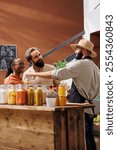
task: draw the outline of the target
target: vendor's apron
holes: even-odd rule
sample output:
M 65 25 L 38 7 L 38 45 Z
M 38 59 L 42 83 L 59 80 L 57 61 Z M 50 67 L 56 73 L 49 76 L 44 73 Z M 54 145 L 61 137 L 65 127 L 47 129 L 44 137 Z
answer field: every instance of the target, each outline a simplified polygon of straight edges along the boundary
M 85 103 L 86 99 L 90 104 L 93 104 L 93 100 L 88 100 L 81 95 L 78 91 L 73 81 L 72 80 L 71 90 L 70 91 L 70 95 L 68 97 L 68 101 L 72 103 Z M 94 108 L 92 108 L 93 117 L 96 117 L 96 115 L 94 111 Z

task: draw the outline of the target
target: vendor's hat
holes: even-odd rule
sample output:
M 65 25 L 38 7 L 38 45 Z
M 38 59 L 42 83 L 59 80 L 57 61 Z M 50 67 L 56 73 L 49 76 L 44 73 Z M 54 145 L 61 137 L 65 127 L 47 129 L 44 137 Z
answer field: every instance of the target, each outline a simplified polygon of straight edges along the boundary
M 95 51 L 94 53 L 93 47 L 94 49 L 94 44 L 90 41 L 85 39 L 81 39 L 78 43 L 79 44 L 72 44 L 70 45 L 73 50 L 76 50 L 79 46 L 79 48 L 83 48 L 91 52 L 90 56 L 92 57 L 96 57 L 97 55 Z

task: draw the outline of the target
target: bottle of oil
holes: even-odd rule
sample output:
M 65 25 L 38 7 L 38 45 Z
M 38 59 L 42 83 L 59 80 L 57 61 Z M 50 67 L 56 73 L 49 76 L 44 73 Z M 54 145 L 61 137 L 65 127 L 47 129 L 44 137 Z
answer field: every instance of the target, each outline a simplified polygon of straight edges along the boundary
M 38 86 L 35 91 L 34 96 L 34 101 L 36 106 L 42 106 L 43 104 L 43 94 L 41 86 Z

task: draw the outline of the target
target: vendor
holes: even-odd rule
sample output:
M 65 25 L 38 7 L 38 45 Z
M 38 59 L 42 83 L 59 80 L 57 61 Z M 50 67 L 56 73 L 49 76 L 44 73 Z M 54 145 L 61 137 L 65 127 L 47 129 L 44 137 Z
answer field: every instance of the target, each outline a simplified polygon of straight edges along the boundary
M 64 68 L 56 70 L 45 72 L 35 73 L 31 73 L 30 76 L 37 77 L 41 77 L 51 79 L 65 80 L 66 79 L 72 78 L 74 86 L 76 89 L 77 90 L 73 92 L 77 92 L 77 99 L 73 99 L 69 102 L 85 102 L 86 99 L 91 100 L 95 99 L 98 95 L 99 97 L 100 87 L 100 73 L 99 69 L 93 61 L 92 58 L 97 56 L 96 52 L 92 49 L 94 49 L 94 44 L 90 41 L 85 39 L 81 39 L 78 43 L 79 44 L 71 44 L 72 49 L 76 51 L 74 52 L 80 53 L 81 57 L 81 60 L 77 59 L 74 61 L 67 64 Z M 93 121 L 88 113 L 85 113 L 85 118 L 86 136 L 86 140 L 87 150 L 96 150 L 96 145 L 94 140 L 93 127 Z

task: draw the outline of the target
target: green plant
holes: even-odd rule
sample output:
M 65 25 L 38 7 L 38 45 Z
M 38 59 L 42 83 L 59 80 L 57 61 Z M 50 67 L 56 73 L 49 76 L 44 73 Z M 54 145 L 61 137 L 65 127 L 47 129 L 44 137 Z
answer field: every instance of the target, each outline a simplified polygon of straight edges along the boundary
M 65 59 L 61 61 L 60 60 L 56 63 L 55 64 L 56 69 L 59 69 L 65 67 L 68 62 L 67 63 L 66 59 Z

